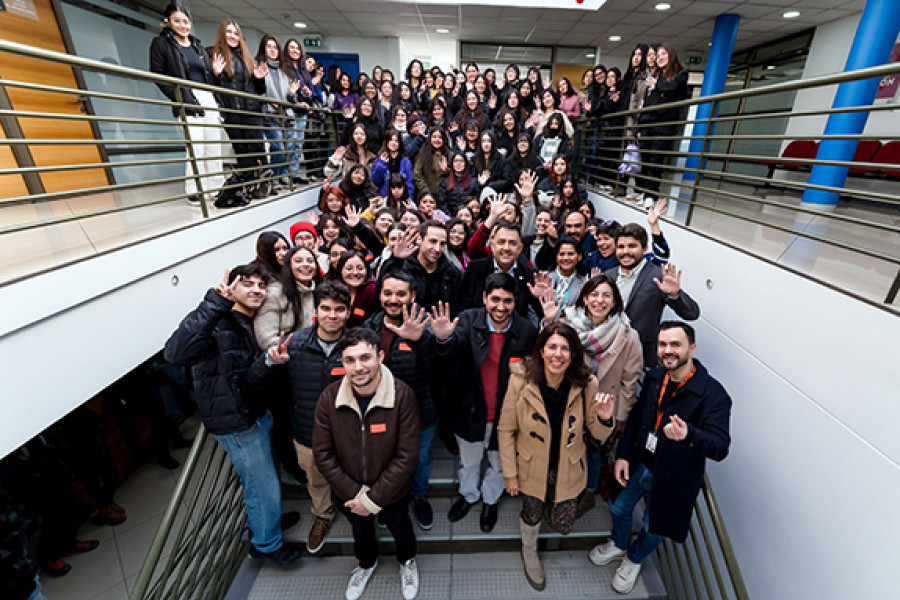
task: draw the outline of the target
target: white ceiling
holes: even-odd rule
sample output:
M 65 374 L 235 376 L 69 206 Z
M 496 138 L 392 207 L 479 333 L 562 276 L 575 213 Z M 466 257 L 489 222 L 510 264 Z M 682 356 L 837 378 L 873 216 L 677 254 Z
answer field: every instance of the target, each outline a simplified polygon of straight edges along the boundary
M 715 16 L 732 11 L 741 15 L 735 50 L 745 49 L 861 12 L 866 0 L 667 0 L 673 7 L 664 13 L 653 9 L 659 0 L 610 0 L 597 11 L 531 8 L 520 7 L 512 0 L 505 6 L 484 6 L 420 3 L 373 0 L 363 2 L 356 0 L 189 0 L 194 19 L 217 22 L 227 17 L 277 36 L 319 34 L 326 36 L 354 37 L 449 38 L 462 41 L 535 44 L 561 46 L 600 47 L 604 55 L 627 56 L 636 43 L 670 41 L 683 57 L 689 51 L 705 54 L 712 33 Z M 790 9 L 800 10 L 800 18 L 784 19 L 781 14 Z M 295 21 L 307 22 L 308 28 L 300 31 L 292 26 Z M 621 42 L 609 42 L 608 36 L 621 35 Z M 436 28 L 449 28 L 450 34 L 436 34 Z M 560 5 L 570 2 L 575 6 L 576 0 L 559 0 Z

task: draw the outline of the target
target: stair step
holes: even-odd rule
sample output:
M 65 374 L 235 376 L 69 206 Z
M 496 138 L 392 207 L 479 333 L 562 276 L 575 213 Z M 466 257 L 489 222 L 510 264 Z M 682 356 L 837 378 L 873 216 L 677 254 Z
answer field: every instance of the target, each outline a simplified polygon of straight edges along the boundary
M 434 526 L 429 530 L 423 530 L 413 523 L 417 540 L 421 543 L 461 541 L 483 543 L 520 539 L 519 514 L 521 507 L 521 499 L 504 497 L 499 502 L 497 524 L 491 533 L 485 534 L 480 530 L 479 521 L 481 506 L 475 506 L 463 520 L 452 524 L 446 516 L 455 498 L 438 497 L 429 499 L 434 511 Z M 589 539 L 598 541 L 611 533 L 611 518 L 605 504 L 599 501 L 597 506 L 576 521 L 573 532 L 563 537 L 543 523 L 540 535 L 541 539 Z M 285 537 L 288 541 L 305 544 L 312 518 L 310 511 L 310 501 L 306 499 L 289 499 L 283 501 L 284 510 L 298 510 L 301 515 L 301 522 L 285 532 Z M 353 544 L 349 522 L 338 513 L 326 539 L 326 544 Z M 378 528 L 378 538 L 380 542 L 392 542 L 392 537 L 386 529 Z
M 610 586 L 617 564 L 598 567 L 591 565 L 584 551 L 541 552 L 547 579 L 546 589 L 540 592 L 533 590 L 525 579 L 519 552 L 500 552 L 457 554 L 421 554 L 417 557 L 420 585 L 417 600 L 495 600 L 505 598 L 546 600 L 567 599 L 603 600 L 625 598 L 642 599 L 661 597 L 659 584 L 651 573 L 648 579 L 643 572 L 631 594 L 619 595 Z M 267 562 L 262 564 L 247 598 L 251 600 L 294 600 L 298 598 L 342 598 L 350 572 L 357 564 L 355 557 L 304 557 L 298 567 L 284 569 Z M 393 556 L 383 556 L 363 595 L 364 600 L 395 600 L 400 597 L 398 566 Z

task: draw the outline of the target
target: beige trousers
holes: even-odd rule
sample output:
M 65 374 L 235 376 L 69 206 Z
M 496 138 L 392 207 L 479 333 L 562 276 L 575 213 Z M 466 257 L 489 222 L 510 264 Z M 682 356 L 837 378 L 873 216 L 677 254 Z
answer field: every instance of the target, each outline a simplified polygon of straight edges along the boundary
M 330 521 L 334 518 L 335 510 L 332 501 L 330 486 L 315 464 L 312 448 L 301 445 L 294 439 L 294 444 L 300 466 L 306 474 L 308 481 L 307 487 L 312 501 L 311 512 L 316 516 Z

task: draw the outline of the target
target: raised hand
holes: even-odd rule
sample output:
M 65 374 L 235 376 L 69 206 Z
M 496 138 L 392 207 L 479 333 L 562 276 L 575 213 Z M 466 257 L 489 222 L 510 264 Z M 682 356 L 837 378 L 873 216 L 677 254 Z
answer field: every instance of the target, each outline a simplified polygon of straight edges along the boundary
M 673 262 L 661 267 L 662 271 L 662 281 L 656 278 L 653 279 L 654 282 L 663 293 L 669 296 L 677 296 L 680 291 L 680 287 L 681 271 L 677 269 Z
M 516 182 L 515 187 L 523 199 L 531 198 L 533 197 L 535 188 L 538 181 L 538 177 L 537 174 L 530 170 L 526 172 L 527 176 L 525 180 L 520 184 Z
M 384 201 L 383 197 L 376 195 L 369 199 L 369 210 L 373 213 L 379 209 L 382 205 Z
M 300 88 L 301 84 L 300 80 L 294 80 L 290 83 L 289 88 L 289 93 L 292 95 L 296 95 L 297 92 Z
M 478 180 L 480 185 L 483 186 L 490 180 L 490 171 L 488 170 L 483 170 L 480 175 L 479 173 Z
M 332 160 L 334 163 L 338 163 L 342 161 L 347 151 L 347 146 L 339 146 L 335 151 L 332 156 Z
M 311 223 L 314 227 L 318 224 L 318 215 L 313 211 L 311 210 L 306 213 L 306 220 Z
M 399 259 L 404 259 L 412 255 L 417 250 L 419 239 L 418 231 L 413 228 L 409 228 L 402 233 L 395 244 L 393 251 L 393 256 Z
M 379 153 L 379 159 L 385 162 L 389 162 L 390 157 L 387 151 L 386 151 Z
M 614 470 L 615 472 L 615 477 L 618 483 L 624 487 L 626 487 L 630 477 L 630 469 L 628 461 L 624 459 L 616 459 Z
M 449 124 L 447 130 L 448 128 L 448 132 L 453 132 L 458 130 L 459 128 L 458 123 L 454 120 L 452 120 Z
M 438 306 L 433 308 L 431 319 L 431 323 L 432 331 L 438 341 L 445 341 L 451 337 L 460 319 L 456 318 L 451 321 L 450 314 L 449 304 L 439 301 Z
M 603 421 L 607 421 L 611 419 L 615 406 L 615 396 L 611 394 L 605 394 L 597 393 L 594 399 L 596 413 L 599 419 Z
M 360 221 L 360 217 L 361 211 L 356 207 L 352 205 L 347 205 L 344 211 L 345 215 L 342 219 L 351 229 L 358 225 Z
M 234 300 L 233 291 L 237 285 L 240 278 L 236 277 L 234 281 L 229 284 L 230 270 L 226 269 L 223 280 L 215 287 L 215 292 L 224 298 L 230 300 Z
M 260 62 L 255 65 L 253 72 L 253 76 L 257 79 L 264 79 L 268 73 L 268 67 L 265 62 Z
M 384 325 L 398 336 L 404 339 L 415 342 L 419 340 L 431 318 L 426 309 L 420 308 L 414 303 L 411 308 L 405 304 L 403 308 L 403 323 L 399 326 L 393 325 L 385 320 Z
M 661 216 L 666 213 L 668 201 L 666 198 L 660 198 L 654 205 L 648 208 L 648 214 L 647 219 L 653 233 L 658 235 L 661 231 L 658 223 Z
M 458 148 L 460 151 L 464 151 L 466 148 L 466 141 L 464 137 L 461 136 L 456 139 L 456 143 Z
M 686 439 L 688 432 L 688 426 L 681 418 L 676 415 L 670 415 L 670 422 L 664 426 L 663 431 L 666 437 L 674 441 L 680 441 Z
M 213 73 L 217 76 L 221 75 L 225 67 L 226 62 L 222 55 L 217 53 L 213 56 L 212 65 Z
M 590 270 L 589 279 L 591 279 L 600 275 L 603 274 L 603 270 L 599 267 L 594 267 Z
M 558 232 L 556 222 L 551 221 L 547 228 L 547 232 L 546 235 L 550 238 L 555 240 L 558 236 Z
M 489 108 L 493 110 L 494 109 L 496 108 L 497 104 L 497 97 L 498 96 L 494 95 L 489 98 L 488 103 Z
M 440 161 L 440 168 L 442 172 L 446 173 L 448 169 L 448 162 L 447 157 L 442 155 Z
M 282 363 L 287 362 L 290 358 L 288 350 L 293 334 L 290 334 L 286 339 L 284 333 L 282 333 L 277 343 L 268 349 L 268 355 L 271 360 L 276 363 Z

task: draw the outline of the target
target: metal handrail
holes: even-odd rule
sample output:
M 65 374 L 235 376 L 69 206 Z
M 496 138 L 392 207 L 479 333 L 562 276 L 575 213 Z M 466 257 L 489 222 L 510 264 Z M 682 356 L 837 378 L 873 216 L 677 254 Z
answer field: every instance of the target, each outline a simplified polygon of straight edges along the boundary
M 708 476 L 704 476 L 704 481 L 695 505 L 686 543 L 677 545 L 667 537 L 660 547 L 659 564 L 664 585 L 669 599 L 706 600 L 751 600 L 749 595 Z

